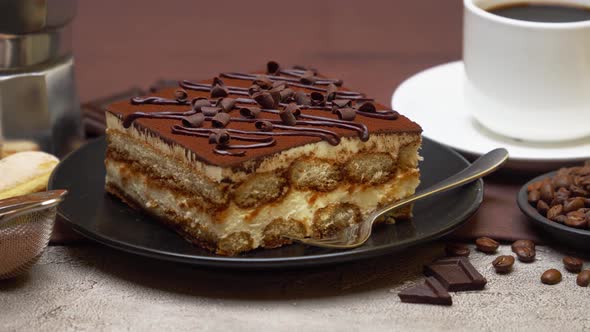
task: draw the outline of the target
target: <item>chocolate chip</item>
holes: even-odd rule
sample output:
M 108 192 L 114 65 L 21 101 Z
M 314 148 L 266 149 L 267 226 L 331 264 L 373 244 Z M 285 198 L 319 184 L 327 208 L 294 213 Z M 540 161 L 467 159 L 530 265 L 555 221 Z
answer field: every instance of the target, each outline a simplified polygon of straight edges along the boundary
M 265 132 L 269 132 L 273 130 L 273 125 L 271 122 L 262 120 L 260 121 L 255 122 L 255 127 L 259 130 Z
M 183 125 L 187 127 L 191 127 L 196 128 L 201 127 L 201 126 L 205 119 L 205 117 L 203 113 L 196 113 L 189 116 L 183 117 L 182 120 Z
M 174 93 L 175 99 L 180 102 L 183 102 L 187 100 L 188 98 L 188 94 L 186 91 L 186 90 L 179 88 L 181 89 L 176 89 Z
M 315 78 L 315 73 L 312 71 L 307 71 L 301 76 L 300 81 L 301 83 L 309 85 L 313 85 L 317 80 L 316 76 Z
M 368 102 L 363 102 L 363 103 L 357 106 L 357 109 L 362 112 L 367 112 L 372 113 L 376 112 L 376 107 L 374 103 L 370 102 L 366 101 Z
M 274 75 L 278 74 L 280 70 L 280 67 L 278 62 L 274 61 L 269 61 L 267 64 L 266 69 L 267 67 L 267 74 Z
M 590 270 L 587 269 L 579 273 L 576 280 L 577 285 L 582 287 L 586 287 L 590 285 Z
M 492 263 L 492 264 L 494 268 L 497 273 L 507 273 L 511 271 L 515 261 L 514 257 L 510 255 L 501 255 L 503 256 L 498 256 Z
M 481 237 L 477 239 L 476 240 L 476 246 L 479 251 L 490 254 L 495 253 L 499 246 L 498 242 L 488 237 Z
M 452 257 L 456 257 L 458 256 L 465 257 L 469 256 L 470 252 L 470 251 L 469 247 L 463 244 L 453 243 L 447 243 L 445 247 L 445 252 L 447 256 Z
M 274 81 L 272 84 L 272 89 L 279 91 L 281 91 L 287 88 L 288 86 L 287 82 L 283 81 Z
M 567 256 L 563 258 L 563 262 L 564 266 L 567 271 L 577 273 L 581 271 L 583 267 L 583 260 L 580 259 L 575 257 L 569 256 Z
M 251 85 L 248 90 L 249 95 L 252 96 L 257 93 L 261 91 L 262 89 L 257 85 Z
M 280 111 L 279 115 L 281 119 L 284 124 L 289 126 L 293 126 L 295 125 L 297 120 L 296 119 L 294 113 L 299 113 L 298 108 L 296 104 L 292 103 L 288 104 L 283 110 Z
M 338 87 L 332 83 L 331 83 L 327 86 L 326 91 L 326 99 L 327 101 L 331 101 L 335 99 L 336 95 L 337 90 L 338 92 Z
M 349 121 L 353 121 L 354 120 L 356 116 L 356 112 L 354 109 L 350 108 L 339 108 L 334 111 L 334 112 L 338 117 L 341 120 Z
M 217 106 L 221 107 L 224 112 L 230 112 L 234 107 L 236 103 L 236 101 L 235 99 L 226 97 L 219 100 Z
M 325 99 L 323 94 L 319 92 L 315 91 L 313 93 L 312 91 L 310 95 L 311 99 L 311 105 L 320 106 L 326 105 L 325 104 Z
M 221 108 L 219 107 L 203 106 L 205 107 L 201 107 L 201 111 L 204 115 L 209 117 L 217 115 L 221 110 Z
M 518 247 L 514 249 L 513 248 L 514 253 L 518 256 L 519 261 L 527 263 L 535 261 L 536 251 L 534 248 L 528 247 Z
M 201 112 L 202 107 L 210 107 L 211 105 L 210 101 L 206 98 L 200 97 L 198 98 L 196 98 L 192 99 L 191 103 L 193 110 L 198 111 L 196 112 Z
M 261 112 L 260 108 L 256 107 L 241 107 L 239 111 L 241 116 L 245 118 L 257 118 L 259 113 Z
M 290 88 L 286 88 L 286 89 L 280 91 L 281 102 L 286 103 L 291 101 L 295 94 L 295 91 Z
M 212 86 L 218 85 L 224 87 L 222 86 L 226 86 L 225 85 L 224 81 L 220 78 L 218 77 L 214 77 L 213 79 Z
M 271 88 L 273 83 L 267 76 L 263 75 L 257 75 L 253 82 L 253 84 L 260 86 L 262 89 L 266 90 Z
M 552 285 L 556 284 L 560 282 L 562 278 L 561 272 L 555 269 L 549 269 L 542 274 L 541 278 L 541 282 L 548 285 Z
M 332 104 L 337 108 L 344 108 L 349 107 L 352 105 L 352 101 L 349 99 L 334 99 L 333 101 L 332 99 Z
M 228 113 L 227 113 L 222 112 L 218 113 L 212 118 L 211 123 L 212 121 L 212 126 L 216 128 L 222 128 L 226 127 L 229 122 L 231 117 Z
M 275 100 L 270 93 L 266 91 L 262 91 L 257 93 L 253 95 L 253 99 L 263 108 L 268 109 L 273 109 L 276 107 Z
M 212 132 L 209 137 L 209 143 L 211 144 L 215 144 L 219 146 L 225 146 L 229 144 L 230 139 L 230 135 L 224 130 L 217 130 L 213 132 Z
M 311 99 L 304 91 L 300 91 L 300 90 L 296 92 L 295 93 L 295 97 L 294 97 L 297 104 L 303 106 L 307 106 L 311 105 Z
M 227 97 L 229 94 L 228 89 L 225 87 L 220 85 L 216 85 L 211 89 L 210 94 L 211 98 L 220 98 Z

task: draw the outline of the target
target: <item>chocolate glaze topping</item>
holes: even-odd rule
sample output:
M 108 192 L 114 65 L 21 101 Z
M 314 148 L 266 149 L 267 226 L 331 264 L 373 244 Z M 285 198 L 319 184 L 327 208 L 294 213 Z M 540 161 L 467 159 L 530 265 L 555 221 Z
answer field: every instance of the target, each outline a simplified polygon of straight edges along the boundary
M 193 151 L 197 158 L 207 163 L 222 166 L 238 165 L 244 161 L 258 158 L 296 146 L 323 140 L 332 145 L 339 145 L 341 137 L 356 135 L 363 141 L 367 141 L 370 133 L 405 132 L 420 133 L 420 127 L 394 111 L 375 104 L 361 93 L 343 89 L 341 80 L 319 77 L 314 70 L 299 68 L 283 69 L 275 62 L 269 62 L 266 74 L 223 73 L 212 80 L 199 82 L 181 81 L 178 89 L 166 89 L 147 97 L 136 97 L 127 102 L 121 101 L 110 106 L 109 111 L 122 119 L 124 128 L 132 126 L 159 136 L 171 144 L 180 144 Z M 250 144 L 232 143 L 232 141 L 250 141 Z M 212 144 L 209 154 L 203 144 Z

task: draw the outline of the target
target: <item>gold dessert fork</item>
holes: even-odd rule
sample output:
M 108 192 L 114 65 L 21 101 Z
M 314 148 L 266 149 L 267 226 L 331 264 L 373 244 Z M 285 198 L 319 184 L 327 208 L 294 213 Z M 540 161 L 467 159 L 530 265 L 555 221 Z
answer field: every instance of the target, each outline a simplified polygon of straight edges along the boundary
M 348 249 L 358 247 L 364 244 L 369 238 L 372 231 L 372 227 L 376 220 L 394 210 L 423 198 L 455 188 L 465 185 L 493 172 L 501 166 L 508 158 L 508 151 L 503 148 L 498 148 L 487 153 L 479 158 L 465 169 L 442 181 L 428 188 L 421 190 L 413 195 L 378 210 L 372 213 L 359 223 L 350 226 L 331 237 L 318 239 L 309 237 L 301 238 L 286 236 L 289 238 L 307 245 L 330 248 L 341 249 Z

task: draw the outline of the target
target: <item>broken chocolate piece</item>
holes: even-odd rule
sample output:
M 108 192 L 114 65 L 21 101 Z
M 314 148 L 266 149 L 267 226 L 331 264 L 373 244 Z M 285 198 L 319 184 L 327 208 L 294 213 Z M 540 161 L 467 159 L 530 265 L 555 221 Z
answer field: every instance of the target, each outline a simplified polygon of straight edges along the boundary
M 440 305 L 452 305 L 452 299 L 450 295 L 439 281 L 432 277 L 427 277 L 423 284 L 404 289 L 398 295 L 402 302 L 411 303 L 433 304 Z
M 451 257 L 440 259 L 424 267 L 424 274 L 428 276 L 432 276 L 439 280 L 448 291 L 459 291 L 480 290 L 484 288 L 487 282 L 487 281 L 473 266 L 466 257 Z

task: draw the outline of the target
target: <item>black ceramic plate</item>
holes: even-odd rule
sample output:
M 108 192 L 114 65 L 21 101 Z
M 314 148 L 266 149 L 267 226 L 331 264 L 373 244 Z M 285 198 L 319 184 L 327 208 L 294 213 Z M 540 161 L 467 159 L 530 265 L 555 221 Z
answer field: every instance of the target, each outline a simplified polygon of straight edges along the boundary
M 483 181 L 478 181 L 431 198 L 423 199 L 415 204 L 413 220 L 399 222 L 395 225 L 383 225 L 376 227 L 371 238 L 364 246 L 354 249 L 341 251 L 310 247 L 296 244 L 270 250 L 258 250 L 236 257 L 219 256 L 189 244 L 174 232 L 149 217 L 130 209 L 117 199 L 103 192 L 105 172 L 103 160 L 106 146 L 105 138 L 100 138 L 87 144 L 67 157 L 59 164 L 51 177 L 49 187 L 69 189 L 69 195 L 59 207 L 58 212 L 76 231 L 89 238 L 118 249 L 133 253 L 156 258 L 205 266 L 240 268 L 276 268 L 309 266 L 350 261 L 389 253 L 441 237 L 455 229 L 478 209 L 483 197 Z M 422 186 L 429 186 L 465 168 L 469 163 L 457 153 L 425 138 L 421 152 L 426 160 L 421 164 Z
M 577 229 L 554 222 L 541 215 L 535 208 L 528 203 L 527 197 L 528 195 L 527 188 L 530 184 L 548 177 L 554 176 L 556 172 L 550 172 L 537 177 L 525 184 L 520 190 L 517 197 L 517 203 L 522 212 L 530 218 L 534 223 L 540 227 L 549 235 L 556 240 L 569 247 L 574 247 L 585 250 L 590 250 L 590 230 Z

